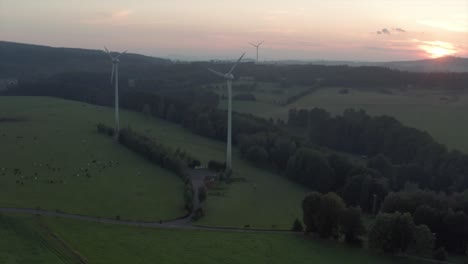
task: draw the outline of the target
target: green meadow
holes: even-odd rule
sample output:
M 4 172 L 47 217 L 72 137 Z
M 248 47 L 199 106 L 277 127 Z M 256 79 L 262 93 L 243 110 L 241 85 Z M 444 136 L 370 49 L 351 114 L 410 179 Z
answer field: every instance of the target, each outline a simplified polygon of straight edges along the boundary
M 83 222 L 75 220 L 32 216 L 9 215 L 0 217 L 0 244 L 4 250 L 0 254 L 0 262 L 5 263 L 90 263 L 94 264 L 121 263 L 194 263 L 207 264 L 214 263 L 268 263 L 272 264 L 295 263 L 325 263 L 329 264 L 340 263 L 377 263 L 381 264 L 394 263 L 409 264 L 422 262 L 374 255 L 363 249 L 350 247 L 331 241 L 327 241 L 304 236 L 300 234 L 276 234 L 212 231 L 161 229 L 146 228 Z
M 111 108 L 95 106 L 77 102 L 45 97 L 0 97 L 0 109 L 3 117 L 21 118 L 16 122 L 2 122 L 0 136 L 2 162 L 1 166 L 7 168 L 5 175 L 1 176 L 0 199 L 1 206 L 42 208 L 67 212 L 135 220 L 166 220 L 183 215 L 183 183 L 177 176 L 150 163 L 106 137 L 96 132 L 95 123 L 102 121 L 111 126 L 113 121 L 113 112 Z M 206 203 L 206 216 L 197 224 L 218 226 L 289 229 L 294 219 L 301 216 L 300 202 L 308 190 L 278 175 L 256 168 L 241 158 L 236 149 L 233 157 L 234 177 L 243 180 L 219 188 L 210 194 Z M 129 126 L 152 137 L 168 146 L 185 150 L 199 158 L 205 163 L 211 159 L 224 161 L 226 144 L 196 135 L 175 124 L 154 118 L 146 118 L 141 113 L 121 111 L 121 126 Z M 21 169 L 21 175 L 15 173 L 15 169 Z
M 373 115 L 386 115 L 393 116 L 406 125 L 426 131 L 430 134 L 439 142 L 451 148 L 468 151 L 468 115 L 468 94 L 441 90 L 377 89 L 375 90 L 349 89 L 347 94 L 340 93 L 341 88 L 322 88 L 286 106 L 281 106 L 261 99 L 256 102 L 248 101 L 233 101 L 233 109 L 238 112 L 249 113 L 266 118 L 279 118 L 286 121 L 289 109 L 296 108 L 312 108 L 317 107 L 325 109 L 333 114 L 340 114 L 345 110 L 351 108 L 364 110 Z M 281 101 L 288 97 L 284 94 L 277 94 L 274 101 Z M 268 90 L 271 85 L 263 85 L 259 83 L 256 89 Z M 224 99 L 220 104 L 220 108 L 225 108 L 227 103 Z

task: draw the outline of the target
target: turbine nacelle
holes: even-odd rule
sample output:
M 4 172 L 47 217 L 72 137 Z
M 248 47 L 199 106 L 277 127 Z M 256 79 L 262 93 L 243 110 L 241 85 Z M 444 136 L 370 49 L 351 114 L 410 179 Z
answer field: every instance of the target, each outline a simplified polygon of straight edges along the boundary
M 232 73 L 236 67 L 240 62 L 244 56 L 245 55 L 245 51 L 242 55 L 232 67 L 229 72 L 225 73 L 222 73 L 212 69 L 208 68 L 209 71 L 218 76 L 221 77 L 225 78 L 226 80 L 230 80 L 230 81 L 234 80 L 234 75 Z
M 225 79 L 233 81 L 231 80 L 234 80 L 234 75 L 231 73 L 226 73 L 224 76 Z

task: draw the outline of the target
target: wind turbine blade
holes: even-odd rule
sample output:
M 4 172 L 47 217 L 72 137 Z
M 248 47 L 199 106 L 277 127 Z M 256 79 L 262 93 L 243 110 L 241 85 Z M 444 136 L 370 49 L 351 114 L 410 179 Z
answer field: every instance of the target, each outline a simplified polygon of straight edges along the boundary
M 216 71 L 210 68 L 208 68 L 209 71 L 216 75 L 224 78 L 225 77 L 223 73 Z
M 263 44 L 264 40 L 263 40 L 256 46 L 261 46 L 259 45 Z
M 113 58 L 110 51 L 104 46 L 106 54 L 107 54 L 112 60 Z
M 117 59 L 122 55 L 126 53 L 127 53 L 128 50 L 125 50 L 125 51 L 121 53 L 116 57 Z
M 245 55 L 245 51 L 242 55 L 232 67 L 230 71 L 227 73 L 232 73 L 235 68 L 240 62 L 244 56 Z
M 248 43 L 251 45 L 255 47 L 256 47 L 258 46 L 252 43 Z
M 111 85 L 113 83 L 114 79 L 115 66 L 114 62 L 112 65 L 111 80 Z

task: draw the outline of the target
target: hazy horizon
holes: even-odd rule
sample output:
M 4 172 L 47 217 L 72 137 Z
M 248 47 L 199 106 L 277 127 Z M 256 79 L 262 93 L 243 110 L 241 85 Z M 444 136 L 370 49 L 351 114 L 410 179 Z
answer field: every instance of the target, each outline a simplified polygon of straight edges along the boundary
M 99 49 L 106 45 L 113 50 L 128 50 L 133 53 L 166 58 L 190 60 L 223 59 L 237 57 L 243 51 L 247 51 L 246 57 L 255 58 L 255 48 L 247 43 L 265 41 L 260 50 L 260 60 L 305 60 L 394 61 L 433 58 L 448 55 L 468 58 L 468 2 L 463 0 L 432 1 L 374 1 L 370 0 L 350 1 L 335 0 L 324 2 L 314 2 L 302 0 L 288 1 L 240 1 L 227 3 L 213 0 L 192 1 L 164 1 L 157 3 L 147 0 L 135 2 L 122 0 L 114 1 L 70 1 L 46 0 L 39 2 L 21 0 L 0 3 L 0 31 L 2 40 L 60 47 Z

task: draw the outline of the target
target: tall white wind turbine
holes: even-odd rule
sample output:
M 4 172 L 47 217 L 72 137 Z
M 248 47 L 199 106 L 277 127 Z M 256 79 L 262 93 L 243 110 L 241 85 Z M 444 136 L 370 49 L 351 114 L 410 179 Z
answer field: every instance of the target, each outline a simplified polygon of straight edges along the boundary
M 111 83 L 115 83 L 115 128 L 114 135 L 117 140 L 118 138 L 120 129 L 119 116 L 119 101 L 118 80 L 118 66 L 120 61 L 119 59 L 121 55 L 126 54 L 127 50 L 121 53 L 117 53 L 117 55 L 116 56 L 112 56 L 112 52 L 111 52 L 105 47 L 104 47 L 107 54 L 111 60 L 112 62 Z
M 228 93 L 228 116 L 227 139 L 227 143 L 226 164 L 226 168 L 228 171 L 232 169 L 232 137 L 231 133 L 232 129 L 232 82 L 234 78 L 234 76 L 232 73 L 236 67 L 240 62 L 244 56 L 245 52 L 242 55 L 227 73 L 222 73 L 209 68 L 208 69 L 208 70 L 216 75 L 225 79 L 227 83 Z
M 256 61 L 258 64 L 259 54 L 259 48 L 262 44 L 264 41 L 261 41 L 261 42 L 257 44 L 249 43 L 251 45 L 255 47 L 256 47 Z

